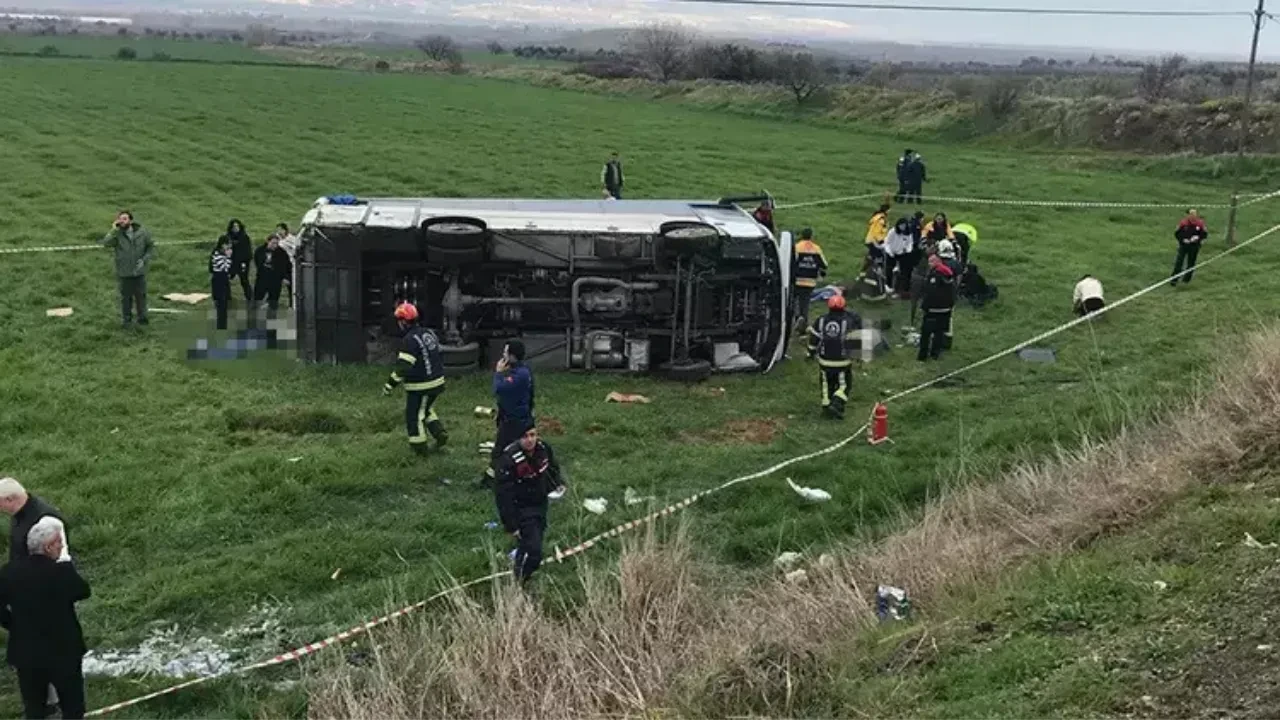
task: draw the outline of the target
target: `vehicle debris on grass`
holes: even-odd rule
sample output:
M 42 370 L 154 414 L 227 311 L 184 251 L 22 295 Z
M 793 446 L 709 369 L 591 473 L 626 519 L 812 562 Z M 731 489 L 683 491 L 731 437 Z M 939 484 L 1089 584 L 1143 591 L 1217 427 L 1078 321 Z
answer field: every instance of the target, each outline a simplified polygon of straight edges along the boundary
M 610 392 L 606 397 L 605 401 L 610 402 L 626 404 L 649 404 L 651 401 L 646 396 L 637 394 L 625 394 L 617 392 Z

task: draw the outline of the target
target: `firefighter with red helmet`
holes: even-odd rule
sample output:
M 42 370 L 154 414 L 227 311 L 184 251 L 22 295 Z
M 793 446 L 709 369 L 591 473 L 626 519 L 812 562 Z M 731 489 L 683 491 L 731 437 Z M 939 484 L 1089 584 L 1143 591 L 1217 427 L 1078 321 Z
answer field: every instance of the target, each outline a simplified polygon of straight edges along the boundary
M 388 396 L 399 384 L 404 386 L 406 396 L 405 421 L 410 446 L 417 453 L 424 454 L 427 449 L 428 434 L 435 439 L 437 450 L 446 444 L 449 437 L 433 407 L 435 402 L 445 387 L 443 360 L 440 342 L 434 331 L 419 324 L 419 314 L 416 306 L 410 303 L 401 303 L 396 307 L 394 314 L 403 337 L 396 364 L 383 390 Z
M 850 351 L 851 341 L 857 337 L 862 327 L 862 320 L 858 314 L 847 310 L 844 296 L 838 292 L 827 299 L 828 312 L 816 320 L 809 329 L 808 357 L 817 359 L 819 363 L 823 413 L 829 417 L 842 420 L 852 384 L 852 371 L 853 359 Z

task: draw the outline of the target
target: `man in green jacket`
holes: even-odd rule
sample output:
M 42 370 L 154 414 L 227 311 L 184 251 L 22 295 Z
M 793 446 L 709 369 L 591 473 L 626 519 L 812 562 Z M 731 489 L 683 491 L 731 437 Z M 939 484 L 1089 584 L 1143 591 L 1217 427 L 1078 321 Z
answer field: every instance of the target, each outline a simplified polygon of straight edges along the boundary
M 120 296 L 123 324 L 126 328 L 132 326 L 133 306 L 136 305 L 139 326 L 148 324 L 147 305 L 146 271 L 154 255 L 154 244 L 149 232 L 135 221 L 130 211 L 122 211 L 117 217 L 112 229 L 99 243 L 113 249 Z

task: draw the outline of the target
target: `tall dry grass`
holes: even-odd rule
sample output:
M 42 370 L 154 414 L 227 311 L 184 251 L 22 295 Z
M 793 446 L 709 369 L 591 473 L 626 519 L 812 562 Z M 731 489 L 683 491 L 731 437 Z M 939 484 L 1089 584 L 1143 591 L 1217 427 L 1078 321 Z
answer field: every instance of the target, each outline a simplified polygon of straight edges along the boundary
M 1194 483 L 1224 481 L 1280 452 L 1280 330 L 1258 333 L 1207 390 L 1158 424 L 1126 432 L 1107 442 L 1089 441 L 1036 464 L 1025 465 L 992 482 L 959 488 L 903 521 L 902 529 L 880 540 L 834 554 L 831 562 L 811 566 L 805 583 L 768 580 L 753 587 L 719 578 L 695 559 L 690 539 L 682 529 L 662 543 L 651 533 L 632 542 L 611 571 L 583 569 L 581 601 L 557 615 L 542 612 L 511 587 L 496 588 L 488 606 L 465 599 L 375 637 L 374 663 L 363 668 L 334 664 L 323 670 L 312 687 L 311 715 L 326 718 L 451 717 L 520 718 L 570 718 L 616 716 L 812 715 L 838 712 L 823 693 L 844 643 L 875 622 L 871 596 L 877 583 L 890 582 L 909 588 L 917 605 L 926 607 L 953 592 L 972 589 L 1030 556 L 1067 551 L 1134 522 Z

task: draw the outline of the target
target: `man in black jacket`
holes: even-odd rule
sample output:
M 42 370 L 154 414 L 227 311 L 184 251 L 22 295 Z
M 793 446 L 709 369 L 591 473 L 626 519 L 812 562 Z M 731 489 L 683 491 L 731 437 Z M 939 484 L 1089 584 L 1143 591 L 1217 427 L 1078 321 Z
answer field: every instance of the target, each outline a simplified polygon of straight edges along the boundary
M 518 542 L 514 560 L 514 575 L 524 584 L 541 565 L 543 540 L 547 522 L 549 494 L 564 492 L 564 487 L 559 466 L 549 445 L 541 441 L 533 424 L 529 420 L 520 439 L 503 449 L 497 461 L 497 479 L 495 487 L 495 497 L 499 516 L 504 527 Z
M 9 477 L 0 479 L 0 510 L 11 516 L 9 552 L 9 561 L 13 562 L 27 555 L 27 537 L 32 527 L 43 517 L 52 516 L 65 524 L 65 519 L 57 508 L 37 496 L 30 495 L 16 479 Z
M 625 181 L 622 164 L 618 153 L 614 151 L 602 170 L 602 182 L 608 195 L 616 200 L 621 198 L 621 194 Z
M 255 301 L 260 303 L 265 299 L 272 316 L 278 308 L 280 295 L 284 279 L 292 275 L 291 262 L 286 251 L 279 246 L 279 238 L 273 235 L 262 245 L 257 248 L 254 257 L 256 269 Z
M 52 684 L 58 693 L 63 718 L 84 718 L 85 704 L 82 662 L 86 647 L 74 603 L 91 597 L 90 587 L 78 573 L 67 551 L 60 520 L 47 516 L 33 526 L 27 538 L 27 556 L 0 568 L 0 623 L 8 632 L 6 660 L 17 670 L 25 718 L 45 718 L 49 712 L 46 703 L 48 687 Z

